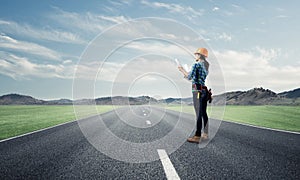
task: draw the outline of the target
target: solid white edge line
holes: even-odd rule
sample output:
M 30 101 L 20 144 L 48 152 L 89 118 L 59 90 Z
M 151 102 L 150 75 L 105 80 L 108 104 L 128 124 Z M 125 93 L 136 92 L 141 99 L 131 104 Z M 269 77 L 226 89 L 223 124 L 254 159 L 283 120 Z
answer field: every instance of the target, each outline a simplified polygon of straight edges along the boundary
M 74 122 L 78 121 L 77 120 L 73 120 L 68 122 L 67 122 L 56 125 L 41 129 L 30 132 L 16 136 L 1 140 L 0 139 L 0 143 L 6 141 L 14 139 L 28 135 L 32 134 L 46 130 L 50 129 L 63 125 Z
M 269 130 L 281 132 L 295 134 L 300 134 L 300 132 L 289 131 L 277 129 L 274 129 L 266 127 L 258 126 L 249 124 L 239 123 L 241 122 L 236 122 L 224 120 L 222 121 L 227 122 L 241 125 L 248 126 L 256 128 Z
M 300 134 L 300 132 L 291 131 L 276 129 L 265 127 L 248 124 L 244 124 L 244 123 L 237 122 L 226 120 L 221 120 L 215 119 L 219 121 L 223 121 L 225 122 L 237 124 L 241 125 L 248 126 L 256 128 L 269 130 L 281 132 L 295 134 Z M 172 110 L 168 109 L 168 110 L 182 113 L 189 115 L 194 115 L 194 114 L 183 112 Z
M 66 122 L 52 126 L 45 128 L 37 130 L 23 134 L 16 136 L 1 140 L 0 139 L 0 143 L 14 139 L 22 137 L 28 135 L 32 134 L 46 130 L 54 128 L 60 126 L 70 123 L 75 122 L 89 118 L 95 116 L 101 115 L 105 113 L 110 112 L 108 111 L 106 112 L 104 112 L 99 114 L 93 115 L 80 119 L 75 119 L 68 122 Z
M 86 119 L 90 117 L 96 116 L 98 115 L 94 115 L 80 119 L 76 120 L 72 120 L 68 122 L 66 122 L 52 126 L 45 128 L 37 130 L 23 134 L 16 136 L 1 140 L 0 139 L 0 143 L 14 139 L 18 138 L 32 134 L 46 130 L 54 128 L 60 126 L 71 123 Z M 102 114 L 97 114 L 100 115 Z
M 180 178 L 177 173 L 175 169 L 166 152 L 164 149 L 157 149 L 158 154 L 162 163 L 166 176 L 168 180 L 180 180 Z

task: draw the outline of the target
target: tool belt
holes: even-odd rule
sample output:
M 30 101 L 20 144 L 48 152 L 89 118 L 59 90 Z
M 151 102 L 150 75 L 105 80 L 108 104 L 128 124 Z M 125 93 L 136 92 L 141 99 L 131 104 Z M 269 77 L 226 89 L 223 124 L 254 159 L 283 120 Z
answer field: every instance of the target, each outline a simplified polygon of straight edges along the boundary
M 204 90 L 208 91 L 207 87 L 200 84 L 192 84 L 192 90 L 195 91 L 200 91 L 204 89 Z
M 205 90 L 208 94 L 207 95 L 207 100 L 210 104 L 212 101 L 212 93 L 210 88 L 209 91 L 207 87 L 200 84 L 192 84 L 192 90 L 193 92 L 197 91 L 198 92 L 197 97 L 199 99 L 201 95 L 201 90 Z

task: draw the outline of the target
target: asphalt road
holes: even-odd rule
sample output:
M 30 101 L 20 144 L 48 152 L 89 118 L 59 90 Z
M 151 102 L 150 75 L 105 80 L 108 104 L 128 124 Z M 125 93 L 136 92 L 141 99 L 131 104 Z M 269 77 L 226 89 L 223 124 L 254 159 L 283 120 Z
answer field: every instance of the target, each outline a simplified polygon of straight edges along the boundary
M 76 121 L 53 128 L 0 143 L 0 179 L 166 179 L 164 168 L 160 159 L 151 162 L 131 163 L 117 160 L 102 153 L 88 141 L 84 134 L 92 139 L 103 136 L 103 131 L 98 129 L 99 123 L 98 115 L 80 121 L 80 127 Z M 217 134 L 205 148 L 200 148 L 195 144 L 185 143 L 168 156 L 180 179 L 300 179 L 300 135 L 257 128 L 226 122 L 222 122 Z M 189 136 L 179 128 L 188 128 L 194 125 L 193 115 L 181 114 L 186 123 L 178 127 L 178 112 L 154 108 L 142 107 L 123 108 L 115 112 L 109 112 L 101 115 L 102 120 L 112 133 L 117 137 L 135 144 L 159 141 L 175 128 L 174 132 L 184 136 Z M 129 154 L 124 147 L 110 149 L 107 147 L 109 151 L 124 151 Z M 90 132 L 82 133 L 82 126 L 90 128 Z M 214 119 L 210 121 L 213 127 Z M 156 153 L 153 158 L 159 157 Z M 136 153 L 137 157 L 142 156 Z

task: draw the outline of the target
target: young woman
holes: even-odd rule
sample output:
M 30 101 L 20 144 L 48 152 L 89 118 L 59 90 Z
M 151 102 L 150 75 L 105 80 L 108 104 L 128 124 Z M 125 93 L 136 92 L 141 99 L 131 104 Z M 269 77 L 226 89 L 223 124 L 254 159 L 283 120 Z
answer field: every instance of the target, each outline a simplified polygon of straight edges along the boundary
M 205 81 L 208 74 L 209 63 L 205 60 L 208 56 L 208 52 L 206 48 L 198 48 L 196 52 L 195 53 L 194 52 L 196 61 L 193 65 L 191 70 L 189 73 L 184 70 L 182 66 L 179 66 L 178 69 L 183 73 L 185 78 L 192 80 L 192 84 L 193 102 L 197 118 L 197 123 L 196 132 L 194 136 L 190 138 L 187 139 L 188 142 L 196 143 L 200 143 L 201 139 L 202 140 L 208 139 L 208 129 L 207 124 L 208 126 L 207 105 L 208 95 L 209 93 L 206 86 L 205 85 Z M 203 118 L 204 132 L 201 136 L 202 124 L 202 120 Z

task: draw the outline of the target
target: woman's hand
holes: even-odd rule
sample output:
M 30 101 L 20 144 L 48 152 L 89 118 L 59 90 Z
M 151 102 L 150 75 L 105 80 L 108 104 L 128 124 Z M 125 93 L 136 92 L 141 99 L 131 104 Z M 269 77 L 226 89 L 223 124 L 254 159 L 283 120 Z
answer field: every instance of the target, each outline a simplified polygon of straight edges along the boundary
M 185 69 L 181 66 L 178 66 L 179 71 L 183 72 L 184 70 Z
M 188 74 L 185 69 L 181 66 L 178 66 L 179 71 L 183 73 L 181 74 L 183 74 L 186 79 L 188 75 Z

